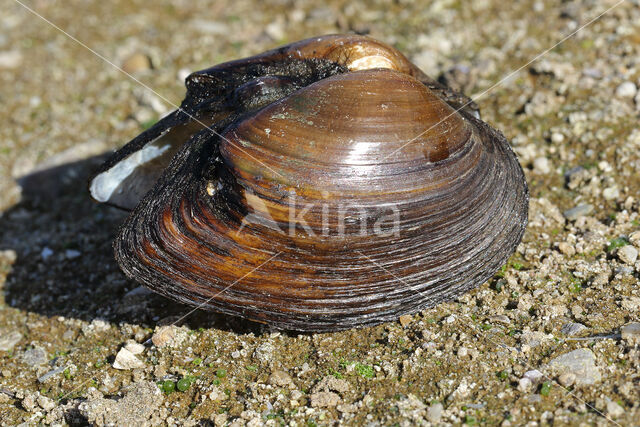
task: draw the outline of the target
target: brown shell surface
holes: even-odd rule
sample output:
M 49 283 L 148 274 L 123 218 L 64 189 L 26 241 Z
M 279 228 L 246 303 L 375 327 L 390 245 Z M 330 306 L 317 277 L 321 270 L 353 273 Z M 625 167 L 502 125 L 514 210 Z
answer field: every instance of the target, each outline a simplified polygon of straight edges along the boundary
M 411 65 L 346 71 L 319 80 L 224 125 L 219 135 L 204 131 L 193 136 L 177 153 L 153 189 L 141 201 L 123 225 L 114 244 L 116 258 L 125 274 L 162 294 L 185 303 L 290 329 L 310 331 L 336 330 L 379 323 L 448 300 L 488 280 L 507 259 L 521 240 L 527 220 L 528 192 L 522 171 L 504 136 L 464 110 L 457 111 L 440 94 L 421 81 Z M 278 50 L 278 55 L 318 55 L 333 60 L 344 57 L 344 45 L 329 37 L 320 49 L 311 49 L 303 42 Z M 406 59 L 399 54 L 392 59 L 402 65 Z

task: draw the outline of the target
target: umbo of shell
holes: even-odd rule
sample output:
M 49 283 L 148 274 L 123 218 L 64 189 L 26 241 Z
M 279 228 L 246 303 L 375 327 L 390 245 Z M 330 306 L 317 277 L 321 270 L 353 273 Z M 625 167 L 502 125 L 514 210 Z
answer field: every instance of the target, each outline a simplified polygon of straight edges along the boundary
M 114 242 L 116 260 L 126 275 L 155 291 L 181 302 L 287 329 L 310 331 L 338 330 L 389 321 L 455 297 L 486 281 L 507 260 L 522 238 L 527 221 L 528 191 L 521 167 L 503 135 L 479 119 L 477 108 L 468 98 L 430 79 L 394 48 L 362 35 L 331 35 L 300 41 L 259 55 L 222 64 L 192 74 L 186 79 L 187 93 L 181 107 L 132 140 L 109 159 L 90 181 L 90 192 L 95 200 L 132 210 Z

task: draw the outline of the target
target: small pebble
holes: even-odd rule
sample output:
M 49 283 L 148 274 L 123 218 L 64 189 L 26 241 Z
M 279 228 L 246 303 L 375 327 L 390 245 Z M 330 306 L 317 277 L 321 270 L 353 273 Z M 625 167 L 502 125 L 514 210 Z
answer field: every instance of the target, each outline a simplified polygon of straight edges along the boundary
M 67 366 L 61 366 L 59 367 L 54 369 L 50 371 L 39 377 L 38 377 L 37 381 L 40 383 L 44 383 L 53 377 L 65 371 L 66 367 Z
M 582 204 L 567 210 L 562 213 L 564 217 L 570 220 L 574 220 L 582 216 L 586 216 L 593 211 L 593 206 L 590 204 Z
M 113 365 L 114 369 L 125 370 L 140 368 L 144 367 L 146 365 L 144 363 L 135 357 L 135 355 L 125 348 L 121 348 L 116 357 Z
M 607 200 L 613 200 L 618 198 L 620 194 L 618 188 L 614 186 L 615 187 L 609 187 L 604 189 L 602 193 L 603 197 Z
M 610 417 L 617 418 L 625 414 L 625 409 L 616 402 L 612 401 L 613 400 L 608 400 L 606 408 L 607 408 L 607 413 Z
M 37 405 L 36 400 L 32 394 L 29 394 L 23 398 L 21 403 L 22 403 L 23 408 L 30 412 L 35 412 L 37 409 Z
M 125 346 L 124 348 L 126 349 L 134 355 L 137 355 L 143 353 L 145 349 L 144 345 L 141 344 L 134 341 L 129 341 Z
M 43 349 L 39 347 L 35 347 L 35 348 L 28 350 L 23 354 L 21 358 L 22 362 L 30 366 L 38 366 L 44 364 L 48 361 L 47 353 Z
M 148 56 L 140 53 L 135 53 L 124 60 L 122 65 L 122 69 L 126 72 L 131 74 L 150 69 L 151 67 L 151 62 Z
M 632 98 L 636 95 L 637 89 L 636 85 L 633 82 L 627 81 L 621 84 L 617 87 L 615 92 L 617 97 L 626 98 Z
M 625 325 L 621 328 L 621 333 L 622 339 L 626 340 L 632 343 L 635 342 L 640 342 L 640 322 L 633 322 Z
M 163 326 L 159 327 L 153 335 L 151 339 L 155 346 L 161 348 L 171 343 L 171 342 L 175 337 L 176 333 L 175 326 L 172 325 L 168 326 Z
M 226 400 L 228 396 L 218 387 L 214 387 L 208 395 L 209 399 L 213 401 L 224 400 Z
M 558 377 L 558 381 L 563 387 L 568 387 L 574 384 L 576 377 L 573 373 L 567 372 L 562 374 Z
M 558 250 L 565 255 L 570 256 L 568 257 L 575 255 L 575 250 L 574 246 L 566 242 L 562 242 L 558 243 Z
M 18 342 L 22 339 L 22 335 L 20 332 L 13 330 L 8 331 L 0 329 L 0 351 L 11 351 Z
M 399 317 L 399 321 L 402 327 L 406 327 L 407 326 L 411 323 L 412 319 L 412 316 L 408 315 L 403 315 Z
M 562 133 L 554 132 L 551 136 L 551 142 L 558 144 L 562 143 L 564 140 L 564 136 Z
M 457 352 L 457 354 L 459 358 L 463 358 L 467 356 L 468 354 L 468 349 L 465 347 L 460 347 Z
M 511 321 L 509 317 L 505 315 L 494 315 L 490 317 L 490 321 L 500 323 L 507 325 L 511 324 Z
M 41 252 L 41 257 L 43 260 L 47 260 L 48 258 L 54 254 L 54 251 L 47 247 L 44 247 Z
M 310 402 L 312 407 L 333 407 L 341 403 L 341 399 L 339 395 L 333 392 L 315 392 L 310 397 Z
M 0 69 L 13 69 L 17 68 L 21 65 L 23 60 L 23 56 L 20 51 L 14 50 L 6 51 L 0 52 Z
M 291 377 L 287 372 L 280 370 L 275 370 L 269 378 L 269 383 L 273 385 L 280 386 L 289 386 L 293 384 L 293 381 Z
M 533 165 L 535 171 L 541 174 L 546 174 L 550 173 L 551 169 L 551 166 L 549 160 L 545 157 L 539 157 L 534 160 Z
M 594 79 L 598 79 L 602 78 L 602 73 L 599 69 L 593 68 L 585 68 L 583 71 L 583 75 Z
M 190 69 L 186 68 L 182 68 L 178 70 L 177 76 L 179 81 L 184 82 L 186 79 L 192 72 Z
M 51 411 L 55 406 L 55 404 L 54 400 L 45 396 L 40 395 L 37 399 L 37 402 L 40 407 L 46 411 Z
M 543 377 L 543 375 L 538 369 L 537 371 L 536 369 L 525 372 L 524 377 L 529 379 L 533 384 L 537 383 L 541 381 Z
M 639 247 L 640 247 L 640 231 L 635 231 L 629 235 L 629 240 L 634 246 Z
M 626 245 L 618 249 L 617 254 L 618 258 L 623 262 L 629 265 L 634 265 L 638 257 L 638 250 L 634 246 L 630 245 Z
M 428 421 L 435 424 L 440 422 L 442 417 L 442 415 L 444 408 L 442 403 L 437 402 L 432 404 L 431 404 L 427 411 L 427 416 L 426 416 Z
M 608 173 L 613 171 L 613 167 L 605 160 L 601 160 L 603 161 L 598 162 L 598 168 L 603 172 Z
M 565 373 L 570 373 L 575 375 L 575 383 L 578 385 L 593 385 L 601 380 L 601 375 L 599 370 L 595 363 L 596 359 L 595 354 L 589 349 L 581 348 L 562 355 L 552 359 L 549 363 L 550 367 L 558 371 L 561 375 Z
M 532 382 L 529 378 L 525 377 L 524 377 L 519 380 L 518 385 L 518 390 L 524 393 L 528 392 L 531 388 L 532 386 Z
M 65 258 L 69 259 L 73 259 L 77 258 L 81 256 L 81 252 L 76 250 L 69 249 L 65 251 Z
M 589 172 L 585 168 L 581 166 L 577 166 L 567 171 L 564 176 L 565 178 L 566 184 L 569 189 L 575 189 L 579 187 L 583 183 L 589 179 Z
M 564 335 L 569 336 L 576 336 L 587 330 L 588 328 L 584 325 L 580 323 L 573 322 L 569 322 L 562 326 L 561 331 Z

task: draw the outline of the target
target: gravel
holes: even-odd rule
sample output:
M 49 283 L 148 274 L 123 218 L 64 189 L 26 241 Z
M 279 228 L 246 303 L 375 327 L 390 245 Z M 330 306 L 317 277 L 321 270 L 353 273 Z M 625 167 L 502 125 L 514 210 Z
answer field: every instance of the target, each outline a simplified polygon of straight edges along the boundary
M 616 89 L 616 96 L 623 98 L 634 98 L 636 94 L 637 90 L 636 86 L 633 82 L 627 81 L 619 85 Z
M 570 220 L 575 220 L 582 216 L 586 216 L 590 214 L 593 210 L 593 205 L 589 204 L 582 204 L 567 210 L 563 212 L 564 217 Z
M 578 385 L 593 385 L 601 380 L 601 374 L 595 363 L 596 359 L 595 355 L 591 350 L 582 348 L 575 350 L 552 359 L 548 364 L 552 369 L 562 374 L 569 373 L 575 376 L 575 383 Z
M 8 330 L 2 329 L 0 332 L 0 351 L 9 352 L 13 350 L 14 346 L 20 342 L 22 338 L 22 334 L 15 330 Z
M 626 340 L 632 343 L 636 342 L 640 343 L 640 322 L 633 322 L 623 326 L 621 329 L 621 337 Z
M 634 247 L 630 245 L 621 247 L 618 251 L 617 254 L 621 261 L 625 263 L 630 265 L 634 265 L 638 257 L 638 250 Z
M 119 399 L 110 399 L 99 397 L 91 398 L 79 405 L 78 409 L 88 422 L 98 426 L 117 425 L 121 425 L 125 420 L 127 424 L 134 424 L 142 426 L 147 426 L 156 425 L 162 414 L 158 410 L 162 403 L 163 397 L 157 385 L 152 382 L 135 383 L 123 389 L 123 397 Z
M 26 350 L 22 355 L 20 359 L 26 365 L 30 367 L 35 367 L 47 363 L 48 359 L 47 354 L 43 348 L 39 347 L 37 347 L 30 349 Z
M 0 131 L 0 424 L 279 425 L 409 425 L 433 423 L 445 425 L 605 425 L 603 413 L 622 425 L 633 425 L 640 416 L 640 357 L 636 323 L 640 307 L 638 251 L 640 247 L 640 92 L 640 8 L 636 0 L 626 1 L 529 65 L 530 60 L 614 4 L 584 0 L 531 0 L 510 5 L 494 0 L 475 2 L 349 1 L 345 0 L 273 2 L 239 1 L 157 2 L 152 5 L 118 0 L 69 5 L 35 1 L 30 6 L 170 101 L 178 104 L 184 93 L 183 80 L 190 72 L 318 34 L 358 31 L 395 45 L 429 74 L 478 97 L 482 118 L 504 133 L 518 155 L 530 187 L 530 214 L 526 236 L 506 265 L 486 283 L 455 300 L 376 327 L 325 334 L 299 334 L 216 314 L 191 311 L 126 279 L 114 261 L 111 242 L 127 213 L 91 202 L 86 191 L 87 178 L 107 156 L 173 107 L 11 1 L 0 15 L 0 112 L 4 125 Z M 114 362 L 124 348 L 142 364 L 132 369 L 115 369 Z M 501 82 L 503 77 L 527 64 L 522 70 Z
M 126 348 L 122 348 L 117 354 L 114 361 L 113 366 L 115 369 L 126 370 L 139 368 L 143 368 L 145 366 L 144 362 L 140 361 L 133 353 Z
M 577 336 L 588 330 L 588 328 L 584 325 L 580 323 L 573 322 L 569 322 L 562 326 L 561 331 L 564 335 L 571 337 L 572 336 Z

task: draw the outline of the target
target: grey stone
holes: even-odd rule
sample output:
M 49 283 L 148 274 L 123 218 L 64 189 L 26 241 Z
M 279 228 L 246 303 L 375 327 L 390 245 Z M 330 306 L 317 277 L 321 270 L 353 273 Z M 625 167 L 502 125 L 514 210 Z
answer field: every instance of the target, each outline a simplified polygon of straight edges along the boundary
M 3 330 L 0 333 L 0 351 L 11 351 L 18 342 L 22 339 L 22 335 L 20 332 L 13 330 L 9 331 Z
M 341 403 L 341 399 L 339 395 L 333 392 L 315 392 L 310 397 L 310 402 L 312 407 L 332 407 L 337 405 Z
M 280 386 L 289 386 L 293 384 L 293 381 L 291 377 L 287 372 L 280 370 L 275 370 L 269 378 L 269 383 L 273 385 Z
M 618 258 L 623 262 L 629 265 L 633 265 L 636 261 L 638 257 L 638 250 L 634 247 L 630 245 L 626 245 L 618 249 L 617 254 Z
M 442 403 L 436 402 L 438 403 L 434 403 L 428 408 L 426 417 L 429 422 L 434 423 L 438 423 L 441 421 L 442 415 L 444 408 Z
M 569 336 L 576 336 L 587 330 L 588 328 L 584 325 L 580 323 L 573 322 L 569 322 L 562 326 L 561 331 L 564 335 Z
M 567 210 L 563 212 L 564 217 L 570 220 L 575 220 L 581 216 L 585 216 L 589 214 L 593 211 L 593 205 L 589 204 L 582 204 Z
M 155 382 L 140 382 L 124 388 L 124 397 L 118 400 L 102 398 L 104 397 L 91 398 L 79 405 L 78 409 L 83 416 L 85 416 L 90 424 L 102 426 L 107 425 L 154 425 L 160 422 L 158 419 L 152 419 L 157 413 L 163 401 L 163 395 Z
M 63 373 L 66 368 L 66 366 L 61 366 L 50 371 L 41 376 L 37 379 L 39 383 L 44 383 L 51 378 L 58 374 Z
M 31 367 L 36 366 L 42 365 L 48 361 L 47 354 L 43 349 L 39 347 L 35 347 L 35 348 L 28 350 L 23 354 L 21 358 L 22 362 Z
M 585 168 L 581 166 L 577 166 L 567 171 L 564 176 L 565 178 L 566 184 L 569 189 L 575 189 L 578 187 L 589 178 L 589 172 Z
M 342 379 L 338 379 L 331 375 L 327 375 L 318 382 L 314 387 L 314 391 L 334 391 L 342 394 L 348 392 L 350 388 L 349 384 L 346 380 Z
M 525 372 L 524 377 L 525 378 L 529 379 L 533 384 L 536 384 L 540 382 L 543 378 L 543 373 L 538 370 L 537 371 L 536 369 Z
M 595 363 L 596 359 L 594 353 L 588 349 L 582 348 L 570 352 L 555 358 L 550 361 L 548 365 L 561 374 L 569 372 L 575 375 L 575 385 L 593 385 L 601 380 L 601 375 L 599 370 Z
M 640 322 L 632 322 L 625 325 L 621 328 L 621 334 L 622 338 L 628 341 L 632 342 L 636 342 L 636 341 L 640 342 Z
M 607 403 L 606 407 L 608 415 L 614 418 L 617 418 L 625 414 L 625 409 L 616 402 L 613 401 L 609 399 L 607 399 Z

